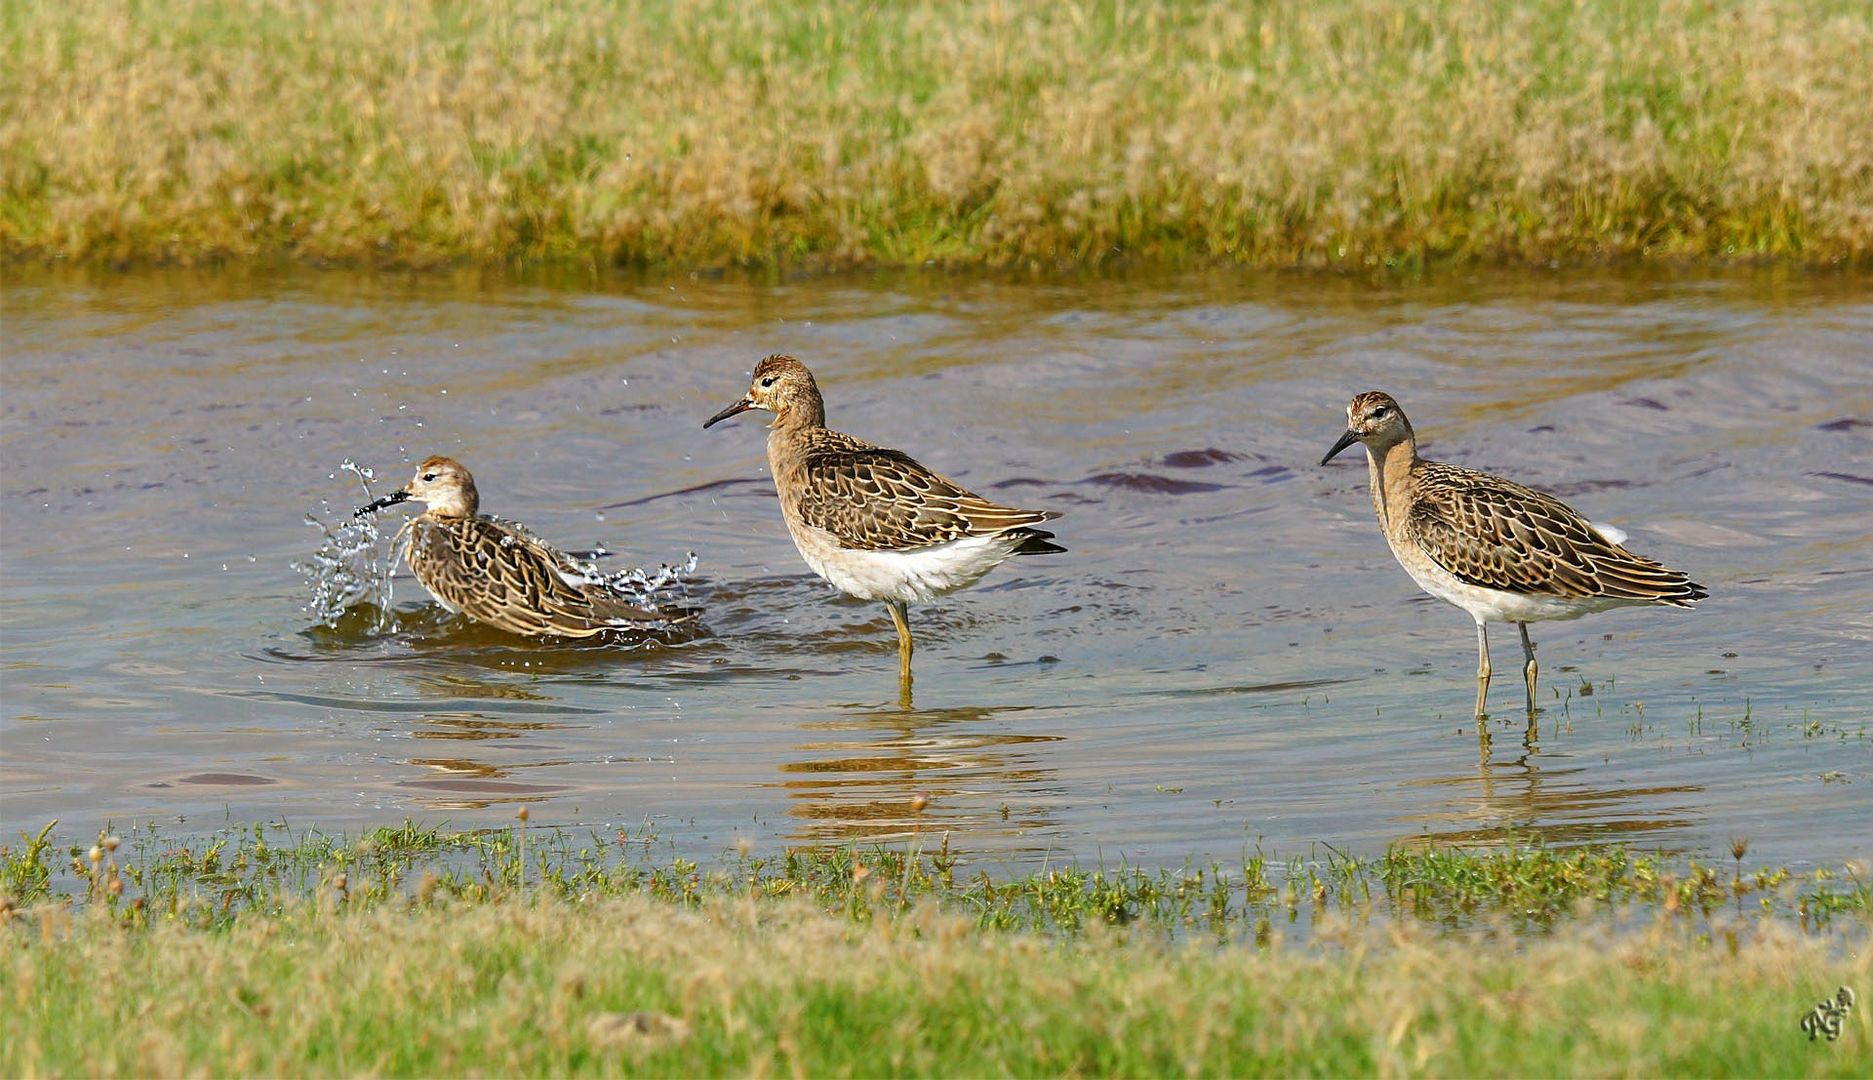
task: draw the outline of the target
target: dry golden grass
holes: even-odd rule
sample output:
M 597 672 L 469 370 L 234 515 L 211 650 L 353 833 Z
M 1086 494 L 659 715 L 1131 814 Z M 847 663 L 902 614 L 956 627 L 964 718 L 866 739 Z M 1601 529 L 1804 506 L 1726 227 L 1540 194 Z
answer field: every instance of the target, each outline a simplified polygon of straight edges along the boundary
M 1773 257 L 1812 263 L 1866 260 L 1873 243 L 1873 8 L 1860 0 L 1536 0 L 1354 0 L 1348 3 L 928 3 L 522 0 L 509 4 L 228 0 L 0 4 L 0 254 L 12 258 L 191 261 L 256 255 L 403 263 L 551 260 L 692 265 L 972 264 L 1054 266 L 1129 260 L 1287 265 L 1414 265 L 1428 260 Z
M 803 903 L 741 900 L 690 908 L 638 897 L 574 905 L 513 903 L 343 911 L 304 905 L 213 932 L 170 924 L 139 930 L 54 909 L 19 917 L 0 936 L 0 997 L 6 1030 L 0 1068 L 8 1075 L 519 1075 L 610 1074 L 1001 1075 L 1006 1074 L 1401 1075 L 1851 1075 L 1863 1069 L 1873 1028 L 1863 1007 L 1848 1017 L 1839 1042 L 1810 1042 L 1798 1028 L 1802 1012 L 1843 984 L 1868 988 L 1873 959 L 1769 923 L 1708 943 L 1672 927 L 1611 938 L 1577 928 L 1548 939 L 1445 938 L 1411 927 L 1328 930 L 1321 945 L 1289 950 L 1177 946 L 1097 932 L 1066 942 L 991 932 L 926 909 L 863 926 Z
M 1784 869 L 1742 874 L 1747 845 L 1738 842 L 1729 871 L 1613 849 L 1392 853 L 1379 863 L 1288 864 L 1273 881 L 1259 860 L 1238 879 L 1188 872 L 1093 874 L 1055 867 L 1004 881 L 952 880 L 947 847 L 914 858 L 894 849 L 794 849 L 710 869 L 649 859 L 650 836 L 529 831 L 524 816 L 514 829 L 454 832 L 406 823 L 350 838 L 259 823 L 188 838 L 139 829 L 126 841 L 102 829 L 93 845 L 54 842 L 54 824 L 0 847 L 0 1075 L 370 1075 L 757 1074 L 863 1075 L 1854 1074 L 1873 1039 L 1866 1009 L 1845 1016 L 1836 1042 L 1807 1041 L 1801 1017 L 1842 984 L 1866 992 L 1873 965 L 1865 868 L 1852 863 L 1802 883 Z

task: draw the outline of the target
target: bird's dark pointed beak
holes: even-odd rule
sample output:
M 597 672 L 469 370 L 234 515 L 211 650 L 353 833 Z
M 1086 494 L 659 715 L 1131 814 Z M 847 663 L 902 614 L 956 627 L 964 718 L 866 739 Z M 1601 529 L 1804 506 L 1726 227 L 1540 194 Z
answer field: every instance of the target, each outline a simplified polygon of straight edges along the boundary
M 398 489 L 357 510 L 353 517 L 361 517 L 367 514 L 407 501 L 412 497 L 407 490 Z
M 1360 433 L 1347 429 L 1320 462 L 1323 466 L 1347 448 L 1360 440 Z
M 719 422 L 754 407 L 753 401 L 746 397 L 714 415 L 701 426 L 706 429 Z

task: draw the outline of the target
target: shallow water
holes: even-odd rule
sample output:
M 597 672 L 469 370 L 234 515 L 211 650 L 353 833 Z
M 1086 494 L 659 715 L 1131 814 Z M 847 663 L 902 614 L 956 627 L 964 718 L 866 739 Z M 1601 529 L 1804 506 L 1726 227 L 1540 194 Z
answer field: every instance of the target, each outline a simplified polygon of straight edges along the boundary
M 0 503 L 0 826 L 276 819 L 345 829 L 400 820 L 504 825 L 525 802 L 537 824 L 650 824 L 697 858 L 729 847 L 903 837 L 915 792 L 933 796 L 922 825 L 993 861 L 1163 862 L 1302 852 L 1317 841 L 1365 854 L 1395 843 L 1618 840 L 1715 853 L 1747 835 L 1754 859 L 1807 864 L 1869 854 L 1873 814 L 1873 278 L 1753 272 L 1689 277 L 1481 272 L 1410 284 L 1228 274 L 1047 284 L 926 276 L 763 284 L 690 279 L 557 285 L 331 272 L 51 275 L 10 270 L 5 290 Z M 1713 591 L 1698 611 L 1623 611 L 1537 627 L 1547 709 L 1527 736 L 1514 630 L 1495 632 L 1495 724 L 1486 756 L 1472 725 L 1474 634 L 1465 614 L 1419 593 L 1393 563 L 1372 517 L 1359 453 L 1316 466 L 1341 429 L 1346 396 L 1374 386 L 1399 395 L 1430 453 L 1555 490 Z M 400 577 L 395 632 L 373 635 L 368 612 L 316 628 L 298 571 L 321 539 L 304 515 L 335 522 L 364 499 L 346 457 L 376 468 L 380 490 L 438 451 L 470 467 L 490 509 L 572 549 L 609 548 L 608 570 L 700 558 L 688 595 L 706 609 L 704 631 L 637 648 L 545 647 L 464 626 Z M 1057 509 L 1066 556 L 1019 559 L 947 602 L 912 609 L 919 644 L 914 708 L 898 706 L 894 634 L 884 609 L 834 596 L 805 570 L 779 521 L 756 415 L 700 431 L 701 421 L 740 395 L 754 360 L 777 349 L 799 354 L 820 376 L 833 426 L 907 449 L 968 485 L 1018 505 Z

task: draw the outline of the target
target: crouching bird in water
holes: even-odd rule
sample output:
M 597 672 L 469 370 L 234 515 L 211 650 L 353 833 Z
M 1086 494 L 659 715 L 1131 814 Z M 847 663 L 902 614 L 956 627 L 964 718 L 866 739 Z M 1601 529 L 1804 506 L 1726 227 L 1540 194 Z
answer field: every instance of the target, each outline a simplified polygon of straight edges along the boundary
M 408 534 L 403 554 L 413 574 L 442 606 L 476 621 L 512 633 L 534 637 L 590 638 L 608 631 L 648 631 L 695 619 L 696 610 L 679 608 L 648 609 L 591 578 L 575 561 L 517 526 L 479 513 L 479 496 L 471 475 L 459 462 L 445 456 L 432 456 L 424 461 L 407 485 L 358 510 L 357 517 L 408 501 L 423 502 L 425 511 L 399 528 L 398 541 Z
M 913 641 L 906 614 L 910 601 L 926 601 L 970 586 L 1011 556 L 1065 552 L 1048 532 L 1031 527 L 1060 515 L 1001 506 L 967 490 L 897 450 L 876 446 L 825 427 L 824 402 L 811 372 L 792 356 L 771 355 L 758 363 L 747 394 L 703 423 L 705 428 L 752 408 L 774 412 L 767 443 L 769 461 L 785 523 L 803 559 L 816 574 L 850 596 L 883 602 L 892 616 L 899 638 L 901 701 L 909 703 Z
M 1356 395 L 1347 407 L 1348 427 L 1321 462 L 1322 466 L 1357 441 L 1367 448 L 1371 497 L 1384 535 L 1400 565 L 1421 589 L 1468 612 L 1476 623 L 1478 651 L 1476 715 L 1483 718 L 1491 673 L 1486 634 L 1487 622 L 1515 622 L 1521 633 L 1528 712 L 1534 715 L 1538 667 L 1526 624 L 1533 621 L 1569 619 L 1618 607 L 1641 605 L 1691 606 L 1709 594 L 1684 574 L 1626 550 L 1620 530 L 1595 524 L 1556 498 L 1499 476 L 1420 458 L 1411 425 L 1392 396 L 1376 391 Z

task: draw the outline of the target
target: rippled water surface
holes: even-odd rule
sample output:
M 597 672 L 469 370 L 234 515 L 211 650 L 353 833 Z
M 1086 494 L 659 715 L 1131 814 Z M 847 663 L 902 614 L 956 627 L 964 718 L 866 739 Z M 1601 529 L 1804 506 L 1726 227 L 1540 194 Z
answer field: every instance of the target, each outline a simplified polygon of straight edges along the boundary
M 1398 842 L 1615 839 L 1712 853 L 1744 835 L 1763 859 L 1808 863 L 1869 854 L 1873 805 L 1873 278 L 1745 273 L 1687 278 L 1485 272 L 1426 284 L 1225 275 L 1051 284 L 925 277 L 754 284 L 689 279 L 559 286 L 337 273 L 50 276 L 13 270 L 6 280 L 0 442 L 0 770 L 5 835 L 56 816 L 70 823 L 276 819 L 345 828 L 401 821 L 504 824 L 527 802 L 536 822 L 595 827 L 646 822 L 699 858 L 748 838 L 760 846 L 903 836 L 914 792 L 933 796 L 924 822 L 991 861 L 1163 862 L 1301 852 L 1317 840 L 1365 854 Z M 1383 546 L 1357 452 L 1319 468 L 1351 392 L 1376 386 L 1400 397 L 1431 454 L 1547 487 L 1631 534 L 1629 546 L 1692 572 L 1714 595 L 1696 611 L 1623 611 L 1539 626 L 1546 712 L 1525 733 L 1514 631 L 1496 631 L 1496 722 L 1486 753 L 1471 722 L 1475 644 L 1467 615 L 1417 592 Z M 307 513 L 333 524 L 364 499 L 347 457 L 396 485 L 429 453 L 459 457 L 479 479 L 484 506 L 574 550 L 609 549 L 608 570 L 700 560 L 688 597 L 707 611 L 700 633 L 638 648 L 545 647 L 464 626 L 400 577 L 393 631 L 376 635 L 364 615 L 316 628 L 299 571 L 321 540 Z M 914 707 L 898 705 L 894 634 L 884 609 L 830 594 L 792 550 L 767 477 L 759 413 L 702 432 L 701 421 L 742 394 L 752 362 L 772 350 L 796 353 L 818 373 L 833 427 L 903 448 L 975 489 L 1019 505 L 1057 509 L 1068 555 L 1014 560 L 974 589 L 912 612 L 919 644 Z

